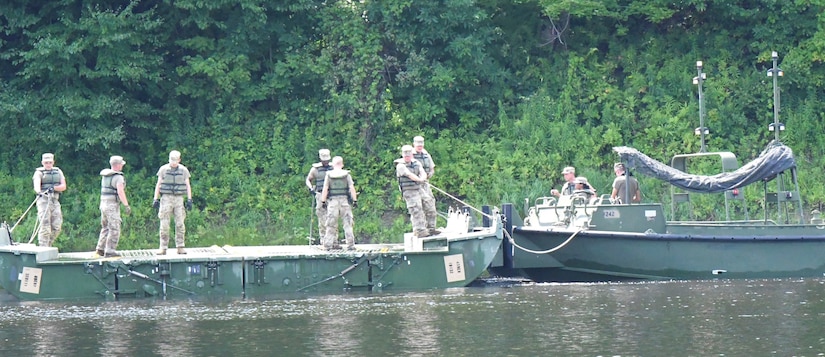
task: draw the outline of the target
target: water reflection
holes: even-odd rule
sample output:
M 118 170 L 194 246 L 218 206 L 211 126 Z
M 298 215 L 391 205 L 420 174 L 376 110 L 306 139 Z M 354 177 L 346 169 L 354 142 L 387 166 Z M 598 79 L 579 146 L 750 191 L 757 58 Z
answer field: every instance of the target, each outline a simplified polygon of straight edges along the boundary
M 402 355 L 411 356 L 427 356 L 440 355 L 439 338 L 449 338 L 449 336 L 442 336 L 438 324 L 438 313 L 435 309 L 438 296 L 418 294 L 410 297 L 411 302 L 406 309 L 400 310 L 400 320 L 398 325 L 401 341 L 400 345 L 406 347 L 399 351 Z
M 563 355 L 567 356 L 706 355 L 822 355 L 825 351 L 825 340 L 820 330 L 825 314 L 825 285 L 821 279 L 786 280 L 663 282 L 624 284 L 552 284 L 439 290 L 404 294 L 378 294 L 300 295 L 288 299 L 205 301 L 196 300 L 93 302 L 20 302 L 0 298 L 0 356 L 105 355 L 210 356 L 251 355 L 306 356 L 399 355 L 412 356 Z
M 358 326 L 356 322 L 357 315 L 346 312 L 344 308 L 346 301 L 339 296 L 332 296 L 328 297 L 321 297 L 315 301 L 316 307 L 326 312 L 315 318 L 308 332 L 314 334 L 317 345 L 313 346 L 306 346 L 308 351 L 315 351 L 322 355 L 327 355 L 336 351 L 345 351 L 354 346 L 359 345 L 359 338 L 357 338 Z
M 64 343 L 61 341 L 70 341 L 69 337 L 65 328 L 61 328 L 60 324 L 56 323 L 43 323 L 39 324 L 35 324 L 31 326 L 31 334 L 25 337 L 32 340 L 32 348 L 36 354 L 45 356 L 53 354 L 55 344 L 59 344 Z

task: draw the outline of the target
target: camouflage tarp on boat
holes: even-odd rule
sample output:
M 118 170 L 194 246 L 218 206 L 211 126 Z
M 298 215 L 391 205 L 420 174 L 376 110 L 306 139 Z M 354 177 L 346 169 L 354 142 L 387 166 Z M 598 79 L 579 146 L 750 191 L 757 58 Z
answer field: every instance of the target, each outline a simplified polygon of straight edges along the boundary
M 653 159 L 633 148 L 623 146 L 614 148 L 628 168 L 634 169 L 637 173 L 656 178 L 688 191 L 703 193 L 716 193 L 746 186 L 755 182 L 763 180 L 771 180 L 779 173 L 796 167 L 794 157 L 791 149 L 783 144 L 771 142 L 756 159 L 731 172 L 725 172 L 711 176 L 688 174 Z

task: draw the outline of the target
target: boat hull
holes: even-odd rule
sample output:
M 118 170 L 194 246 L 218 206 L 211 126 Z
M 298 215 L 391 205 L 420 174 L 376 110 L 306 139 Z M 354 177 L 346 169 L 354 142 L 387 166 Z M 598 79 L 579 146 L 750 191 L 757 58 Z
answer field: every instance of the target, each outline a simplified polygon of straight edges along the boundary
M 617 205 L 601 203 L 585 207 L 577 206 L 574 217 L 587 219 L 562 221 L 566 208 L 553 205 L 538 205 L 531 209 L 528 219 L 522 220 L 510 204 L 503 204 L 502 211 L 509 225 L 504 228 L 510 237 L 502 243 L 502 257 L 495 259 L 490 269 L 491 273 L 501 276 L 520 276 L 539 282 L 582 282 L 683 279 L 816 277 L 825 276 L 825 224 L 781 224 L 768 220 L 709 222 L 665 221 L 661 204 Z
M 655 280 L 685 279 L 810 277 L 822 277 L 825 273 L 825 230 L 810 226 L 755 227 L 751 226 L 730 227 L 693 225 L 689 227 L 676 227 L 668 234 L 592 231 L 523 227 L 514 227 L 512 235 L 515 242 L 534 253 L 516 249 L 512 257 L 514 267 L 531 280 L 545 282 Z M 560 247 L 552 253 L 535 254 Z
M 0 286 L 22 300 L 95 299 L 112 299 L 154 297 L 188 297 L 192 296 L 252 298 L 267 297 L 277 294 L 332 293 L 352 290 L 377 291 L 434 289 L 466 286 L 483 273 L 498 251 L 502 236 L 501 224 L 494 227 L 476 229 L 472 231 L 448 236 L 422 238 L 414 249 L 402 244 L 358 245 L 355 251 L 340 250 L 326 251 L 317 246 L 284 246 L 187 248 L 188 254 L 159 256 L 149 250 L 122 251 L 119 258 L 93 257 L 93 252 L 58 253 L 56 248 L 22 244 L 0 246 Z

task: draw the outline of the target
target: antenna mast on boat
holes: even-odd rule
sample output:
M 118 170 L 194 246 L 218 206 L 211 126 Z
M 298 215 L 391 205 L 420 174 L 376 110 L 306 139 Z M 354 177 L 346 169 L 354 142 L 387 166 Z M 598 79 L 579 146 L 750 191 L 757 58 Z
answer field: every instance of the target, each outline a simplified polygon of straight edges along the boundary
M 780 217 L 782 213 L 778 203 L 784 202 L 786 224 L 789 217 L 787 203 L 796 201 L 798 205 L 799 223 L 804 222 L 804 214 L 802 205 L 802 201 L 799 196 L 799 186 L 795 168 L 791 168 L 791 180 L 794 187 L 792 191 L 785 191 L 785 183 L 783 179 L 784 171 L 777 174 L 777 187 L 776 200 Z M 775 143 L 780 143 L 780 132 L 785 130 L 785 123 L 779 122 L 780 104 L 780 92 L 778 84 L 778 77 L 784 76 L 784 72 L 778 67 L 778 53 L 772 50 L 772 68 L 767 71 L 767 76 L 772 77 L 773 81 L 774 118 L 773 123 L 769 124 L 768 129 L 770 132 L 774 132 L 775 138 Z M 767 208 L 766 210 L 766 221 L 767 219 Z
M 703 61 L 696 61 L 697 72 L 697 76 L 693 78 L 693 84 L 697 84 L 698 88 L 699 113 L 700 121 L 700 126 L 695 129 L 695 134 L 700 137 L 701 142 L 700 153 L 703 153 L 707 151 L 705 140 L 705 135 L 709 135 L 709 130 L 704 124 L 704 119 L 705 115 L 703 99 L 702 84 L 706 78 L 706 74 L 702 72 L 703 65 Z
M 773 81 L 774 117 L 774 122 L 769 125 L 769 131 L 775 132 L 775 139 L 778 143 L 780 139 L 779 135 L 780 131 L 785 131 L 785 124 L 779 122 L 780 102 L 780 93 L 778 85 L 778 77 L 783 76 L 784 72 L 778 67 L 778 54 L 776 51 L 772 51 L 772 55 L 773 67 L 767 71 L 767 76 L 772 77 Z

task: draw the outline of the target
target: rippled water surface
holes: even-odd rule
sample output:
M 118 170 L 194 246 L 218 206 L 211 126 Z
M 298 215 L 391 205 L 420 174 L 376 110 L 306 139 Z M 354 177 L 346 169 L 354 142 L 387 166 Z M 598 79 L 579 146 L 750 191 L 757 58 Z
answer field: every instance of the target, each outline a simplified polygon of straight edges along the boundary
M 0 291 L 0 356 L 13 356 L 469 356 L 825 356 L 825 279 L 797 280 L 734 280 L 616 284 L 519 284 L 498 282 L 482 287 L 393 294 L 374 294 L 308 295 L 262 300 L 235 300 L 215 301 L 193 300 L 147 300 L 59 302 L 20 302 Z

